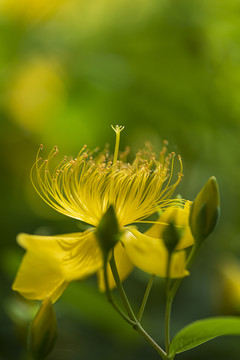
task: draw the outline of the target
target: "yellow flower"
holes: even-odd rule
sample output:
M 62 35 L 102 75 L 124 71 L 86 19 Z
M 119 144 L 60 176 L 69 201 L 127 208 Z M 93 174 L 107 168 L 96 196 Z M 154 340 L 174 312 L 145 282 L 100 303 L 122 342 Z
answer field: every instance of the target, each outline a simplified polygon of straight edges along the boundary
M 101 152 L 96 149 L 91 152 L 84 146 L 75 159 L 69 160 L 65 157 L 61 162 L 54 166 L 54 160 L 59 151 L 56 146 L 45 161 L 39 156 L 42 145 L 37 154 L 36 161 L 31 171 L 32 182 L 37 192 L 48 205 L 63 214 L 93 226 L 84 232 L 53 236 L 36 236 L 24 234 L 20 234 L 17 239 L 18 243 L 27 250 L 13 285 L 13 289 L 19 292 L 28 299 L 41 299 L 50 298 L 53 302 L 59 297 L 69 282 L 81 279 L 94 273 L 98 273 L 100 289 L 104 289 L 102 270 L 102 254 L 95 235 L 96 229 L 107 209 L 112 205 L 115 211 L 122 237 L 114 249 L 118 269 L 121 280 L 127 277 L 134 265 L 149 273 L 161 276 L 166 276 L 166 267 L 167 251 L 161 238 L 161 234 L 169 221 L 169 217 L 174 216 L 176 225 L 185 230 L 185 234 L 172 258 L 170 276 L 176 278 L 184 276 L 188 273 L 185 269 L 185 251 L 178 251 L 193 244 L 193 239 L 188 228 L 189 203 L 182 200 L 170 199 L 182 176 L 182 162 L 179 156 L 180 170 L 176 182 L 171 184 L 174 165 L 174 153 L 167 155 L 166 141 L 158 157 L 153 151 L 149 143 L 144 150 L 139 151 L 131 164 L 126 162 L 129 149 L 119 154 L 120 133 L 124 127 L 115 126 L 114 130 L 116 134 L 116 141 L 114 155 L 110 155 L 108 148 Z M 152 223 L 146 219 L 161 209 L 163 214 L 151 229 L 145 234 L 141 234 L 136 227 L 137 223 Z M 114 287 L 115 283 L 109 270 L 109 277 L 110 287 Z

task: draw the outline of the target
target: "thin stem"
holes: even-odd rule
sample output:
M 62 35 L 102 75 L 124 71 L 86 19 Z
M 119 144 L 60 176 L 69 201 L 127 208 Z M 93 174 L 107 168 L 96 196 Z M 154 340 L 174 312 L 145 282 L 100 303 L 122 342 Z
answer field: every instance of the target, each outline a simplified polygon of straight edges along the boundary
M 166 356 L 167 356 L 166 352 L 156 343 L 142 327 L 138 322 L 134 328 L 134 329 L 140 333 L 146 340 L 158 353 L 162 358 L 164 360 L 168 359 L 167 358 Z
M 170 273 L 171 255 L 172 255 L 169 251 L 168 254 L 167 264 L 166 279 L 166 301 L 165 320 L 165 342 L 166 352 L 168 353 L 170 341 L 170 324 L 171 312 L 172 300 L 170 296 L 170 282 L 171 284 Z
M 110 264 L 113 276 L 121 296 L 124 305 L 128 313 L 132 323 L 133 329 L 140 333 L 146 340 L 158 353 L 162 358 L 164 360 L 166 359 L 166 354 L 165 352 L 152 338 L 142 327 L 140 323 L 136 317 L 129 302 L 126 294 L 122 285 L 118 272 L 116 264 L 114 255 L 114 251 L 112 251 L 112 257 L 110 261 Z
M 169 254 L 168 259 L 167 271 L 166 286 L 166 291 L 167 299 L 166 303 L 165 322 L 165 335 L 166 353 L 168 354 L 169 350 L 170 340 L 170 322 L 172 303 L 175 295 L 177 291 L 183 280 L 183 278 L 177 279 L 174 284 L 172 288 L 170 290 L 170 266 L 171 254 Z M 199 252 L 200 244 L 195 243 L 188 258 L 186 265 L 186 269 L 189 269 L 194 261 Z M 169 359 L 172 360 L 173 358 Z
M 192 249 L 187 261 L 186 265 L 186 269 L 189 269 L 194 261 L 196 257 L 198 254 L 200 248 L 200 244 L 195 243 L 195 244 Z M 183 278 L 177 279 L 173 286 L 171 290 L 169 295 L 171 299 L 173 299 L 177 291 L 183 280 Z
M 133 326 L 134 326 L 137 324 L 133 321 L 124 313 L 123 312 L 115 302 L 112 296 L 109 286 L 107 272 L 107 259 L 104 259 L 104 264 L 103 268 L 104 274 L 104 278 L 106 293 L 107 298 L 109 302 L 113 307 L 126 322 Z
M 129 302 L 126 294 L 122 285 L 118 272 L 117 268 L 114 253 L 114 249 L 112 252 L 112 256 L 110 261 L 110 265 L 114 279 L 118 288 L 123 304 L 125 307 L 130 318 L 131 319 L 136 322 L 138 321 L 135 315 Z
M 137 318 L 140 323 L 144 312 L 147 301 L 152 287 L 153 282 L 155 278 L 155 275 L 151 275 L 151 276 L 148 283 L 144 296 L 142 302 Z
M 171 315 L 172 301 L 174 300 L 168 297 L 166 303 L 165 320 L 165 344 L 167 354 L 169 350 L 170 340 L 170 321 Z

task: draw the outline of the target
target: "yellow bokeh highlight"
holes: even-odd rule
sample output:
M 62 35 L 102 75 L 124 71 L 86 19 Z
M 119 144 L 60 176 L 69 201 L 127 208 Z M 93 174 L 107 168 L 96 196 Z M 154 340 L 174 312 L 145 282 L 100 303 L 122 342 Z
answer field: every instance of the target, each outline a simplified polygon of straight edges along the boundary
M 6 16 L 13 19 L 17 19 L 24 23 L 28 23 L 33 21 L 40 20 L 51 17 L 58 9 L 65 0 L 50 0 L 52 1 L 44 0 L 0 0 L 0 12 Z
M 238 259 L 234 256 L 229 256 L 229 258 L 224 259 L 224 261 L 220 264 L 219 269 L 220 267 L 221 283 L 222 293 L 220 297 L 222 301 L 222 306 L 227 309 L 233 311 L 240 312 L 240 263 Z
M 57 18 L 66 28 L 70 27 L 81 33 L 83 37 L 91 35 L 99 31 L 113 26 L 121 28 L 126 32 L 126 25 L 131 27 L 146 20 L 154 11 L 159 4 L 156 0 L 133 0 L 130 2 L 127 0 L 98 0 L 100 1 L 92 0 L 68 0 L 70 1 L 65 1 L 58 13 Z
M 9 86 L 8 93 L 6 100 L 6 108 L 13 120 L 31 132 L 38 132 L 46 124 L 50 122 L 63 103 L 65 98 L 65 88 L 63 80 L 61 76 L 62 72 L 61 68 L 57 62 L 51 59 L 35 58 L 20 67 L 13 77 Z

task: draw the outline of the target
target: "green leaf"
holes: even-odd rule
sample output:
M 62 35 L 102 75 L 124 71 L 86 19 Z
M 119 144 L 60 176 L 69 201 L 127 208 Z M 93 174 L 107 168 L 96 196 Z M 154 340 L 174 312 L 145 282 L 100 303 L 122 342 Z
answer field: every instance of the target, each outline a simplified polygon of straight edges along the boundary
M 171 342 L 169 350 L 169 358 L 173 359 L 174 355 L 185 351 L 195 347 L 212 339 L 220 336 L 227 335 L 240 335 L 240 317 L 220 317 L 216 318 L 210 318 L 202 320 L 197 321 L 187 326 L 178 332 Z

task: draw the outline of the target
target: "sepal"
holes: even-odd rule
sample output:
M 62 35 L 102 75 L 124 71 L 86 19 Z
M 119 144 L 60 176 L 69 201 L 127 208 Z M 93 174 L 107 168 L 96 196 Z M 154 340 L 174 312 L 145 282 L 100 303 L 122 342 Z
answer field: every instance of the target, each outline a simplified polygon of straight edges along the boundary
M 118 221 L 115 212 L 113 205 L 110 205 L 105 213 L 102 218 L 96 230 L 96 237 L 103 253 L 103 255 L 107 257 L 109 253 L 118 242 L 120 238 L 120 233 Z

